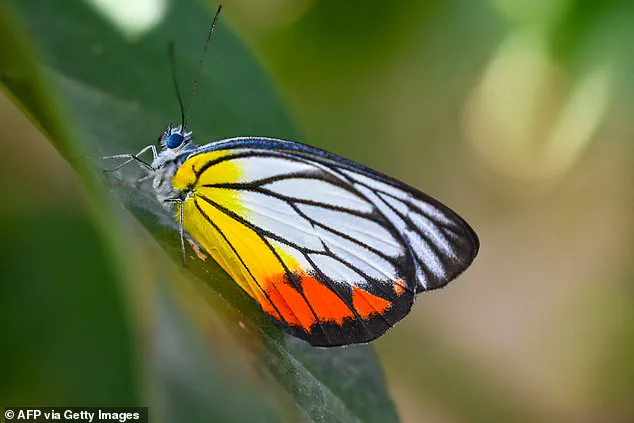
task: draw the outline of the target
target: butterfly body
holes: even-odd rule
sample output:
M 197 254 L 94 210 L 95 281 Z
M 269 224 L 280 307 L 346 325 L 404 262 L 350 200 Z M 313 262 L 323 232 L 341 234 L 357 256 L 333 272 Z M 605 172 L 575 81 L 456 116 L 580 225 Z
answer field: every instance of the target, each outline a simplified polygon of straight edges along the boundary
M 470 226 L 450 209 L 419 191 L 383 174 L 328 152 L 296 142 L 256 137 L 233 138 L 199 146 L 193 143 L 190 133 L 170 125 L 160 138 L 162 148 L 149 167 L 157 199 L 180 219 L 182 229 L 203 246 L 241 288 L 261 306 L 262 310 L 288 332 L 317 346 L 332 346 L 368 342 L 381 335 L 408 314 L 418 293 L 442 287 L 465 270 L 477 253 L 479 242 Z

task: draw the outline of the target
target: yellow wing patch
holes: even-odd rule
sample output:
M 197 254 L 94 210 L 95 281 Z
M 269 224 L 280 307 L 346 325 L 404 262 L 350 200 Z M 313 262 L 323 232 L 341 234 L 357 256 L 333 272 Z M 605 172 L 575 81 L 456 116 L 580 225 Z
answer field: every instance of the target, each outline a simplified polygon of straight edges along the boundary
M 215 164 L 207 168 L 210 164 L 228 155 L 227 151 L 214 151 L 195 155 L 187 160 L 179 167 L 172 180 L 173 187 L 180 191 L 195 188 L 201 185 L 228 182 L 234 182 L 240 179 L 243 171 L 236 161 L 226 160 Z M 205 168 L 204 172 L 200 173 Z

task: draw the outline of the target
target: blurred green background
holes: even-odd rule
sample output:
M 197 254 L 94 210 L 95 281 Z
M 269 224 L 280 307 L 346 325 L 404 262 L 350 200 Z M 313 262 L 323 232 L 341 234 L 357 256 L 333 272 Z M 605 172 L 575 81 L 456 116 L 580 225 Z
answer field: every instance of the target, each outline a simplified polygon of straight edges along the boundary
M 403 422 L 634 422 L 634 151 L 634 101 L 634 4 L 625 0 L 541 0 L 437 1 L 227 0 L 222 20 L 247 44 L 272 81 L 296 129 L 289 128 L 284 120 L 258 124 L 259 109 L 244 109 L 244 126 L 220 121 L 217 136 L 255 135 L 289 137 L 338 153 L 400 179 L 436 197 L 459 212 L 479 234 L 482 248 L 472 268 L 446 289 L 419 297 L 410 316 L 373 344 L 398 413 Z M 6 92 L 0 98 L 0 122 L 4 160 L 0 170 L 0 243 L 1 247 L 0 332 L 5 339 L 0 359 L 0 397 L 6 405 L 35 404 L 148 405 L 160 421 L 197 421 L 209 416 L 208 395 L 213 392 L 216 421 L 330 421 L 313 413 L 295 411 L 296 395 L 270 391 L 251 355 L 233 357 L 244 345 L 223 352 L 219 345 L 233 344 L 235 336 L 209 309 L 209 299 L 191 284 L 140 225 L 113 202 L 95 195 L 84 171 L 77 173 L 17 107 Z M 79 1 L 132 44 L 142 42 L 180 5 L 162 0 Z M 173 39 L 197 39 L 206 28 L 172 27 Z M 139 147 L 154 141 L 163 123 L 143 129 Z M 213 42 L 207 67 L 231 67 L 231 60 L 215 55 Z M 232 89 L 225 89 L 213 100 L 219 109 L 231 101 Z M 356 414 L 353 420 L 341 412 L 340 421 L 381 421 Z M 205 119 L 204 99 L 198 99 L 195 119 Z M 22 25 L 19 11 L 3 20 Z M 167 66 L 155 69 L 168 85 Z M 4 49 L 23 48 L 5 37 Z M 238 90 L 241 100 L 249 102 L 249 90 Z M 116 123 L 118 132 L 126 132 L 125 120 Z M 169 85 L 149 88 L 168 92 Z M 16 75 L 2 73 L 5 82 Z

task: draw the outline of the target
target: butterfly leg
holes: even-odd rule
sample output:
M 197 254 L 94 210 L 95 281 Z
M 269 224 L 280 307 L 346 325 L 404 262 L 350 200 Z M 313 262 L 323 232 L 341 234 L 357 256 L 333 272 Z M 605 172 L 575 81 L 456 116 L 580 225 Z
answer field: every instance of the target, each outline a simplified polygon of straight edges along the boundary
M 181 248 L 181 252 L 182 266 L 186 268 L 186 254 L 184 238 L 184 213 L 183 200 L 179 198 L 172 199 L 168 199 L 164 200 L 166 203 L 177 204 L 179 205 L 179 229 Z
M 106 171 L 107 172 L 113 172 L 121 168 L 130 162 L 135 161 L 143 168 L 149 171 L 155 170 L 147 163 L 138 157 L 149 150 L 153 151 L 152 152 L 153 158 L 155 160 L 158 155 L 155 145 L 148 145 L 137 153 L 135 154 L 121 154 L 109 156 L 102 157 L 102 159 L 129 159 L 114 168 Z

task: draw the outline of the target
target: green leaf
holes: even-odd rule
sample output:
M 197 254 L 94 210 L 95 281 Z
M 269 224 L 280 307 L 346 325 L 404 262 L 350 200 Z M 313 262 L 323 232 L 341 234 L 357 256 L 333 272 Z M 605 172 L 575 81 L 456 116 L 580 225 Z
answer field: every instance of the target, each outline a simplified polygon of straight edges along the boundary
M 156 25 L 132 36 L 86 2 L 22 0 L 15 4 L 40 55 L 37 64 L 46 77 L 37 88 L 23 89 L 38 78 L 21 75 L 20 86 L 3 77 L 5 85 L 75 168 L 89 168 L 81 175 L 89 189 L 95 188 L 90 170 L 111 166 L 98 159 L 103 155 L 137 151 L 156 140 L 168 122 L 179 120 L 179 112 L 172 85 L 166 50 L 169 40 L 176 42 L 177 74 L 186 94 L 195 73 L 213 11 L 196 1 L 180 1 Z M 399 420 L 386 388 L 381 369 L 370 346 L 360 346 L 336 349 L 318 349 L 282 333 L 241 289 L 211 260 L 202 261 L 191 255 L 183 272 L 205 299 L 220 323 L 215 329 L 230 333 L 232 342 L 216 342 L 213 347 L 231 351 L 235 347 L 257 368 L 262 380 L 255 384 L 263 390 L 277 392 L 278 399 L 294 403 L 300 420 L 319 422 L 392 422 Z M 277 93 L 259 64 L 225 21 L 221 18 L 201 74 L 200 87 L 189 120 L 196 141 L 203 143 L 224 137 L 250 135 L 297 139 L 297 134 Z M 176 262 L 180 260 L 176 221 L 158 204 L 148 184 L 137 182 L 142 173 L 131 166 L 101 178 Z M 197 399 L 187 395 L 193 384 L 192 378 L 179 379 L 178 354 L 160 358 L 158 384 L 163 384 L 172 408 L 171 416 L 181 416 L 174 408 L 190 406 Z M 192 345 L 183 349 L 183 354 L 193 353 L 196 343 L 174 316 L 179 313 L 167 311 L 168 320 L 160 320 L 161 311 L 172 309 L 171 302 L 159 294 L 157 306 L 159 319 L 158 349 L 165 348 L 162 336 L 177 338 L 177 345 Z M 210 370 L 201 353 L 193 361 L 216 387 L 209 385 L 209 391 L 221 392 L 222 372 Z M 49 102 L 39 108 L 44 91 L 56 93 L 60 108 L 67 111 L 63 122 Z M 67 142 L 59 133 L 72 133 L 89 158 L 68 153 Z M 245 398 L 244 407 L 254 390 L 245 383 L 239 383 L 235 398 Z M 0 54 L 19 57 L 7 42 Z M 207 416 L 218 410 L 199 402 Z M 264 411 L 263 420 L 274 421 L 276 413 Z M 162 333 L 167 324 L 171 322 L 181 328 Z M 256 410 L 269 410 L 261 405 Z
M 122 278 L 113 255 L 105 246 L 108 242 L 99 220 L 90 217 L 80 202 L 55 206 L 42 199 L 45 190 L 61 186 L 58 181 L 41 180 L 45 175 L 38 162 L 47 152 L 28 151 L 35 146 L 24 133 L 17 137 L 11 124 L 3 126 L 6 141 L 0 190 L 3 206 L 0 216 L 0 253 L 3 259 L 0 268 L 0 328 L 5 346 L 0 354 L 0 372 L 3 376 L 0 391 L 7 404 L 50 406 L 142 405 L 139 382 L 139 359 L 134 355 L 133 334 L 121 289 Z M 0 2 L 0 81 L 22 103 L 23 109 L 51 139 L 56 138 L 59 148 L 68 157 L 78 157 L 62 120 L 46 90 L 46 84 L 33 63 L 33 54 L 19 26 L 6 4 Z M 99 194 L 90 196 L 95 205 L 100 203 Z M 61 199 L 72 198 L 65 193 L 58 193 Z M 22 154 L 15 153 L 24 147 Z

